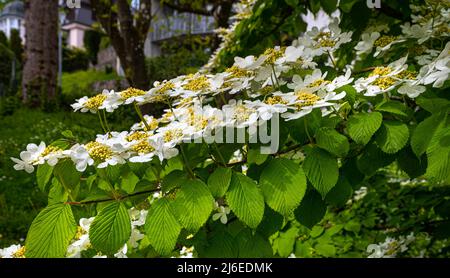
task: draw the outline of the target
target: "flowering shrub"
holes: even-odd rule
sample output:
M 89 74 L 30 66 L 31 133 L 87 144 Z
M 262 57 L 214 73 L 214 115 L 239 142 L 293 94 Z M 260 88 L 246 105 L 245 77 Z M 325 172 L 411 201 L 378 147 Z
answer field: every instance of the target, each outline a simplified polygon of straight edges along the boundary
M 191 256 L 194 249 L 197 256 L 252 257 L 273 255 L 269 237 L 290 222 L 298 222 L 310 228 L 324 217 L 323 200 L 332 204 L 337 198 L 349 198 L 352 191 L 382 168 L 394 162 L 412 178 L 424 176 L 433 184 L 450 182 L 450 153 L 448 115 L 450 103 L 445 92 L 449 85 L 450 63 L 449 20 L 450 7 L 447 2 L 429 1 L 434 12 L 429 12 L 429 6 L 413 6 L 412 23 L 403 23 L 399 30 L 380 24 L 372 24 L 360 34 L 340 29 L 340 18 L 334 18 L 326 29 L 313 28 L 287 46 L 274 46 L 258 56 L 236 57 L 232 66 L 216 74 L 201 72 L 155 83 L 149 92 L 132 88 L 118 92 L 105 90 L 99 95 L 79 99 L 72 106 L 75 111 L 97 114 L 105 132 L 88 142 L 76 142 L 70 132 L 51 144 L 29 144 L 15 161 L 14 169 L 31 173 L 37 168 L 38 186 L 49 194 L 49 204 L 36 218 L 30 228 L 24 249 L 15 250 L 26 257 L 56 257 L 149 255 L 172 256 L 175 249 L 182 250 L 182 256 Z M 111 131 L 105 115 L 124 105 L 133 105 L 140 120 L 127 131 Z M 163 103 L 168 106 L 161 117 L 141 114 L 140 105 Z M 74 212 L 90 217 L 81 219 L 77 227 Z M 352 49 L 351 54 L 339 55 L 345 47 Z M 385 251 L 374 247 L 373 257 Z

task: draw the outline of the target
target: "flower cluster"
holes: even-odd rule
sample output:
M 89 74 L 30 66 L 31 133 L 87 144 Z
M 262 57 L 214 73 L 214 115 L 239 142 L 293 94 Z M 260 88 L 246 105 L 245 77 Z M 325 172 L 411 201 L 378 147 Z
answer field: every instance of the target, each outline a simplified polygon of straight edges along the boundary
M 374 67 L 369 72 L 359 73 L 352 73 L 350 65 L 345 71 L 335 67 L 333 72 L 325 72 L 318 68 L 319 64 L 327 59 L 329 64 L 335 64 L 336 52 L 340 46 L 350 43 L 352 32 L 341 32 L 338 19 L 333 19 L 329 26 L 321 29 L 314 28 L 286 47 L 276 46 L 267 50 L 259 56 L 235 57 L 234 64 L 222 72 L 212 74 L 198 73 L 180 76 L 173 79 L 154 83 L 154 87 L 147 91 L 131 88 L 118 92 L 105 90 L 99 95 L 79 99 L 72 106 L 75 111 L 98 113 L 106 133 L 87 143 L 77 143 L 66 149 L 43 143 L 39 145 L 29 144 L 26 150 L 20 153 L 20 159 L 12 158 L 15 163 L 15 169 L 30 172 L 34 171 L 34 166 L 46 163 L 52 166 L 64 159 L 72 160 L 78 171 L 85 171 L 88 166 L 94 165 L 99 168 L 130 162 L 135 163 L 143 163 L 157 159 L 161 162 L 178 155 L 180 144 L 184 142 L 192 142 L 199 139 L 207 141 L 216 135 L 219 129 L 228 128 L 255 130 L 263 122 L 270 120 L 274 114 L 280 114 L 285 121 L 291 121 L 305 116 L 315 109 L 320 109 L 323 116 L 339 116 L 339 110 L 346 101 L 346 87 L 350 86 L 366 97 L 374 97 L 382 93 L 386 97 L 397 95 L 415 98 L 426 90 L 426 86 L 441 87 L 450 75 L 450 42 L 441 49 L 432 49 L 438 53 L 427 65 L 418 68 L 416 61 L 417 56 L 412 53 L 388 63 Z M 129 131 L 116 132 L 108 130 L 106 121 L 105 112 L 111 112 L 124 105 L 133 105 L 141 120 L 132 126 Z M 143 104 L 162 103 L 168 107 L 160 118 L 142 114 L 139 107 Z M 363 34 L 361 42 L 356 43 L 355 49 L 357 53 L 355 61 L 361 58 L 362 53 L 372 53 L 378 51 L 363 45 L 368 37 Z M 402 32 L 401 41 L 395 41 L 397 47 L 404 47 L 417 38 L 406 32 Z M 448 20 L 445 16 L 449 11 L 448 7 L 440 11 L 434 26 L 429 26 L 433 30 Z M 422 26 L 423 20 L 415 19 L 416 25 Z M 437 35 L 432 30 L 431 37 Z M 376 36 L 369 35 L 372 40 Z
M 389 237 L 386 238 L 385 241 L 378 244 L 370 244 L 367 248 L 367 253 L 371 254 L 367 258 L 392 258 L 397 257 L 398 253 L 402 253 L 408 250 L 408 245 L 414 241 L 416 236 L 412 233 L 405 237 L 401 236 L 397 239 Z

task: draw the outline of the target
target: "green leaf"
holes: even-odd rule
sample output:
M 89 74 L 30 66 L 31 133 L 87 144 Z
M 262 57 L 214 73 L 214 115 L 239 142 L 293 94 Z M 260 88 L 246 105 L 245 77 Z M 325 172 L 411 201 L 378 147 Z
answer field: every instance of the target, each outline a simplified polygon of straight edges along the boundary
M 284 215 L 290 214 L 300 203 L 305 193 L 306 187 L 306 178 L 301 166 L 288 159 L 281 158 L 271 160 L 264 169 L 259 180 L 266 203 L 274 210 Z
M 186 180 L 179 191 L 177 191 L 175 199 L 172 204 L 173 210 L 178 219 L 179 223 L 188 230 L 195 232 L 207 221 L 213 209 L 214 200 L 206 184 L 199 180 Z
M 234 245 L 234 238 L 227 232 L 223 230 L 218 231 L 220 232 L 212 233 L 208 240 L 207 248 L 201 253 L 202 257 L 209 258 L 235 258 L 237 255 L 237 251 Z
M 296 8 L 299 2 L 299 0 L 285 0 L 286 3 L 290 6 L 295 8 L 295 6 Z
M 338 93 L 345 91 L 346 93 L 346 95 L 344 99 L 352 106 L 353 106 L 356 100 L 356 98 L 358 94 L 356 90 L 353 86 L 349 85 L 345 85 L 341 87 L 336 89 L 335 92 Z
M 322 7 L 327 14 L 331 14 L 332 13 L 336 10 L 338 2 L 337 0 L 320 0 Z
M 210 190 L 212 194 L 215 198 L 222 197 L 224 196 L 228 189 L 231 181 L 232 171 L 230 168 L 219 167 L 209 176 L 208 181 L 208 185 Z
M 327 208 L 326 204 L 322 199 L 320 194 L 315 190 L 309 190 L 306 194 L 299 207 L 295 211 L 295 216 L 297 220 L 303 225 L 311 229 L 315 225 L 320 222 L 325 215 Z
M 397 159 L 398 164 L 401 169 L 407 173 L 410 178 L 415 178 L 420 176 L 424 174 L 426 170 L 427 166 L 427 158 L 425 154 L 422 155 L 420 159 L 418 159 L 411 149 L 410 147 L 405 148 L 399 152 Z
M 134 192 L 136 184 L 139 182 L 139 177 L 134 174 L 130 169 L 128 169 L 122 173 L 121 182 L 121 189 L 130 194 Z
M 359 144 L 366 145 L 370 140 L 373 135 L 380 128 L 382 121 L 382 114 L 378 112 L 373 112 L 371 113 L 360 113 L 349 117 L 348 124 L 347 129 L 348 127 L 348 132 L 350 136 L 353 140 Z
M 269 241 L 257 233 L 253 234 L 251 232 L 249 229 L 244 229 L 235 237 L 237 242 L 238 250 L 238 258 L 265 258 L 272 257 L 273 253 L 272 248 Z
M 68 194 L 65 190 L 64 188 L 58 180 L 58 179 L 54 177 L 50 186 L 50 188 L 48 196 L 48 203 L 49 205 L 59 203 L 66 202 L 68 198 Z
M 428 149 L 427 147 L 428 166 L 425 175 L 429 178 L 434 179 L 438 181 L 447 181 L 450 177 L 450 126 L 446 125 L 446 127 L 440 127 L 436 132 L 431 140 Z
M 346 223 L 345 222 L 344 228 L 346 231 L 350 231 L 356 233 L 354 234 L 359 233 L 360 229 L 361 229 L 361 225 L 358 220 L 354 219 L 353 219 Z
M 37 182 L 38 186 L 41 191 L 46 192 L 47 190 L 47 186 L 49 182 L 53 172 L 53 167 L 45 163 L 46 164 L 39 165 L 37 168 L 36 176 L 37 178 Z
M 326 197 L 326 201 L 334 206 L 339 207 L 340 207 L 344 206 L 350 197 L 352 196 L 353 190 L 351 185 L 345 176 L 341 173 L 340 173 L 338 182 L 337 182 L 336 186 L 332 188 Z
M 443 113 L 439 113 L 431 116 L 427 118 L 423 121 L 418 124 L 413 133 L 411 137 L 411 146 L 414 153 L 419 157 L 425 152 L 434 134 L 440 125 L 445 124 L 446 115 Z
M 169 192 L 175 188 L 178 188 L 185 182 L 186 178 L 186 174 L 184 171 L 178 170 L 174 170 L 168 174 L 164 177 L 161 183 L 161 188 L 163 192 Z
M 252 148 L 248 150 L 247 156 L 247 160 L 248 164 L 255 164 L 260 165 L 264 163 L 268 157 L 268 155 L 266 154 L 261 154 L 261 150 L 258 148 Z
M 383 151 L 387 153 L 392 154 L 396 153 L 404 147 L 408 141 L 409 137 L 409 130 L 406 124 L 396 121 L 384 121 L 382 126 L 378 132 L 375 140 L 377 144 L 381 149 Z
M 65 137 L 65 138 L 72 139 L 76 139 L 71 130 L 65 130 L 61 132 L 61 135 Z
M 308 152 L 303 164 L 303 168 L 305 172 L 308 179 L 314 187 L 322 195 L 323 199 L 329 191 L 334 187 L 338 179 L 339 174 L 337 160 L 327 152 L 318 148 L 314 148 Z
M 313 137 L 318 129 L 319 129 L 321 125 L 322 115 L 320 109 L 315 109 L 309 114 L 296 120 L 286 122 L 287 128 L 288 126 L 290 136 L 297 142 L 302 144 L 309 140 L 308 134 Z M 308 132 L 305 131 L 308 130 Z
M 339 157 L 345 157 L 349 150 L 349 143 L 346 137 L 335 130 L 331 128 L 322 127 L 318 130 L 316 134 L 316 142 L 318 146 Z
M 68 190 L 69 190 L 73 191 L 75 188 L 80 182 L 81 173 L 80 172 L 76 170 L 74 163 L 70 160 L 65 160 L 55 165 L 53 172 L 54 175 L 64 187 Z
M 264 216 L 262 221 L 258 226 L 257 231 L 263 236 L 267 238 L 268 238 L 275 233 L 279 231 L 282 227 L 284 219 L 284 217 L 267 206 L 266 208 L 265 206 Z
M 319 243 L 314 247 L 318 254 L 323 256 L 326 257 L 334 257 L 336 253 L 336 249 L 333 245 L 324 243 Z
M 364 180 L 365 176 L 364 174 L 360 172 L 357 166 L 357 159 L 358 158 L 354 157 L 353 158 L 347 159 L 340 169 L 341 173 L 348 181 L 352 187 L 354 189 L 358 189 L 361 182 Z
M 357 167 L 359 171 L 363 173 L 367 176 L 372 176 L 378 169 L 386 166 L 392 163 L 395 159 L 395 155 L 385 153 L 381 150 L 374 143 L 370 143 L 365 149 L 362 153 L 362 155 L 358 158 L 357 163 Z
M 226 194 L 227 203 L 239 219 L 250 227 L 255 229 L 262 220 L 264 213 L 264 197 L 254 181 L 248 177 L 240 173 L 233 173 L 230 186 L 228 191 Z
M 293 254 L 295 242 L 298 236 L 298 228 L 294 227 L 293 227 L 284 232 L 279 232 L 279 237 L 274 240 L 273 244 L 273 248 L 280 256 L 281 257 L 288 257 L 292 252 Z
M 403 103 L 398 101 L 394 101 L 390 100 L 392 101 L 383 102 L 379 105 L 376 108 L 377 111 L 385 112 L 402 117 L 407 118 L 411 115 L 411 110 Z
M 174 248 L 181 230 L 181 226 L 177 220 L 167 199 L 163 198 L 157 200 L 152 204 L 150 208 L 146 219 L 145 228 L 146 234 L 153 248 L 159 253 L 163 255 L 169 254 Z
M 131 221 L 127 210 L 124 204 L 120 202 L 112 202 L 104 207 L 95 218 L 90 228 L 89 233 L 90 240 L 94 248 L 106 254 L 113 254 L 119 250 L 128 240 L 131 234 Z
M 74 219 L 70 205 L 60 204 L 54 204 L 43 209 L 33 221 L 27 235 L 26 244 L 26 257 L 33 258 L 51 258 L 64 257 L 71 239 L 73 238 L 76 232 L 76 223 Z
M 440 98 L 435 96 L 427 96 L 424 93 L 415 100 L 418 105 L 431 113 L 439 113 L 443 111 L 448 111 L 449 108 L 450 110 L 450 101 L 444 98 Z

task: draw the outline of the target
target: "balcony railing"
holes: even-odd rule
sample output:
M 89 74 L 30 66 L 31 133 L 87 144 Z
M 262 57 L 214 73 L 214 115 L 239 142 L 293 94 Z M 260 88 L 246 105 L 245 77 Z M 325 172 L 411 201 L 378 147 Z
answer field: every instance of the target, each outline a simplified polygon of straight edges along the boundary
M 203 16 L 198 15 L 194 14 L 185 13 L 177 15 L 168 17 L 157 20 L 152 23 L 152 27 L 151 38 L 153 42 L 163 41 L 171 38 L 189 34 L 208 34 L 213 32 L 215 27 L 215 22 L 213 17 Z

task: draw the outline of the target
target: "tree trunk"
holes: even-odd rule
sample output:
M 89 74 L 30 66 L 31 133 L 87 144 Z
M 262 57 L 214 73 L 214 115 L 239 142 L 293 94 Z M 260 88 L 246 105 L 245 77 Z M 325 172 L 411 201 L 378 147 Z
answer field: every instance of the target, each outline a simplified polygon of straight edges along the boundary
M 25 40 L 25 61 L 23 70 L 22 91 L 23 101 L 33 106 L 37 106 L 48 103 L 54 102 L 56 98 L 57 86 L 58 58 L 58 0 L 25 0 L 25 27 L 26 31 Z
M 119 58 L 127 80 L 133 87 L 145 90 L 148 90 L 150 86 L 145 61 L 144 47 L 151 21 L 151 0 L 141 0 L 141 8 L 134 14 L 132 13 L 129 4 L 126 0 L 108 1 L 91 0 L 91 6 L 94 13 L 109 37 L 112 45 L 116 53 Z M 111 8 L 116 5 L 115 9 Z

